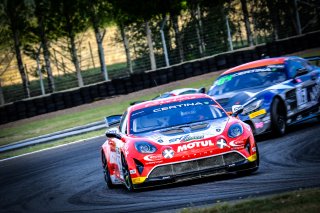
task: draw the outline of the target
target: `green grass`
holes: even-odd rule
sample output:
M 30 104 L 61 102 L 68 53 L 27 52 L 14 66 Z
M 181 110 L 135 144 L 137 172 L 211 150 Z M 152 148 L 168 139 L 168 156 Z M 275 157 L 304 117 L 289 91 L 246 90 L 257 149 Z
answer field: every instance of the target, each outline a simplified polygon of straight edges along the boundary
M 13 126 L 8 128 L 1 128 L 0 133 L 0 145 L 3 145 L 34 137 L 55 132 L 58 131 L 102 120 L 106 116 L 117 114 L 122 114 L 130 104 L 130 102 L 141 100 L 148 100 L 153 98 L 159 94 L 156 93 L 151 93 L 144 96 L 139 96 L 132 100 L 128 100 L 121 102 L 116 102 L 112 104 L 107 106 L 103 106 L 95 107 L 85 110 L 79 112 L 75 112 L 58 116 L 51 118 L 46 119 Z M 212 83 L 214 78 L 206 79 L 194 82 L 179 87 L 192 87 L 196 88 L 201 87 L 209 87 Z M 168 88 L 158 91 L 161 93 L 177 88 L 175 87 L 166 87 Z
M 24 154 L 49 148 L 65 144 L 71 143 L 77 141 L 83 140 L 83 142 L 86 142 L 86 138 L 87 139 L 97 136 L 101 136 L 104 135 L 105 130 L 97 130 L 99 131 L 94 131 L 87 133 L 79 135 L 69 137 L 64 139 L 58 140 L 54 142 L 47 143 L 31 146 L 24 148 L 7 152 L 1 153 L 0 154 L 0 159 L 3 159 L 12 157 Z
M 320 208 L 320 188 L 312 189 L 302 190 L 285 193 L 267 198 L 253 199 L 246 201 L 239 202 L 234 204 L 226 203 L 219 204 L 212 206 L 204 208 L 192 208 L 184 209 L 180 212 L 185 213 L 245 213 L 243 212 L 250 213 L 256 212 L 263 213 L 292 213 L 301 212 L 314 213 L 318 213 Z

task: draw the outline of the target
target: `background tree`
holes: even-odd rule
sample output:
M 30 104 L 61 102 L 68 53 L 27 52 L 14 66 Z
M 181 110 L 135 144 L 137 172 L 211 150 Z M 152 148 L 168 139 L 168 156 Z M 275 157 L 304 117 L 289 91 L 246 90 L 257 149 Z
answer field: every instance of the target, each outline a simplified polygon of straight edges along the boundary
M 122 11 L 125 16 L 129 16 L 131 21 L 135 22 L 139 22 L 144 21 L 145 33 L 147 39 L 147 43 L 149 51 L 149 56 L 152 70 L 156 69 L 156 62 L 153 43 L 152 34 L 150 27 L 150 23 L 149 22 L 151 18 L 157 14 L 159 14 L 158 6 L 161 4 L 166 4 L 168 3 L 160 0 L 152 1 L 136 0 L 138 1 L 122 0 L 111 0 L 111 1 L 115 8 L 117 8 L 121 11 Z
M 48 84 L 49 92 L 54 92 L 55 88 L 54 79 L 51 66 L 51 59 L 50 61 L 51 54 L 49 48 L 50 47 L 49 42 L 50 40 L 55 39 L 59 36 L 59 32 L 57 30 L 56 32 L 57 23 L 52 12 L 52 6 L 51 8 L 52 0 L 34 0 L 34 16 L 36 17 L 37 23 L 36 29 L 34 30 L 36 35 L 37 35 L 41 44 L 42 51 L 45 64 L 45 67 L 48 79 Z
M 241 4 L 242 11 L 243 15 L 243 19 L 245 24 L 246 33 L 247 37 L 247 39 L 249 46 L 253 46 L 253 38 L 251 29 L 250 24 L 248 8 L 247 4 L 247 0 L 240 0 Z
M 24 67 L 24 65 L 21 53 L 21 48 L 23 45 L 23 38 L 29 25 L 29 18 L 31 14 L 31 6 L 26 3 L 25 1 L 21 0 L 4 0 L 0 2 L 1 12 L 0 10 L 1 17 L 1 21 L 2 33 L 8 32 L 13 42 L 14 49 L 19 72 L 21 78 L 25 97 L 30 97 L 29 83 Z
M 89 20 L 86 15 L 85 8 L 86 10 L 85 4 L 88 2 L 84 0 L 75 0 L 71 1 L 59 0 L 52 0 L 53 9 L 55 13 L 55 17 L 59 24 L 58 28 L 63 36 L 67 37 L 69 41 L 69 51 L 76 71 L 78 82 L 78 86 L 81 87 L 84 85 L 81 73 L 81 71 L 76 45 L 76 34 L 85 31 L 89 26 Z
M 98 48 L 98 52 L 101 70 L 101 72 L 103 75 L 105 80 L 108 80 L 108 75 L 105 61 L 105 57 L 104 53 L 103 44 L 104 37 L 106 33 L 106 28 L 105 30 L 106 25 L 110 24 L 112 20 L 112 7 L 110 3 L 108 1 L 104 0 L 90 0 L 87 4 L 87 8 L 86 10 L 88 14 L 89 19 L 94 30 L 96 40 Z

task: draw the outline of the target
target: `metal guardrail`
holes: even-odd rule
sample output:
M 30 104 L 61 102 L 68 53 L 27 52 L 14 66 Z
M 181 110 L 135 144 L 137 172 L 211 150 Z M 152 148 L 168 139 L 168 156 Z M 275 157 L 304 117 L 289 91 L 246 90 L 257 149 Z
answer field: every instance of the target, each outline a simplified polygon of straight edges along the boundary
M 90 124 L 72 128 L 41 136 L 29 139 L 24 140 L 14 143 L 6 145 L 0 146 L 0 153 L 6 152 L 26 147 L 39 144 L 46 143 L 56 140 L 71 136 L 82 134 L 88 132 L 102 129 L 106 128 L 106 125 L 104 121 L 100 121 L 98 122 L 90 123 Z

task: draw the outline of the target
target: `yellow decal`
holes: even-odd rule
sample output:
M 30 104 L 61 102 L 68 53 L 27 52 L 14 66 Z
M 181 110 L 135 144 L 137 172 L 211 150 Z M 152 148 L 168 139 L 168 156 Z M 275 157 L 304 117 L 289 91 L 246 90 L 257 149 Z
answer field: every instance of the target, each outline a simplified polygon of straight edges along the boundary
M 132 178 L 132 183 L 135 184 L 140 184 L 144 182 L 146 178 L 147 177 L 139 177 L 135 178 Z
M 259 110 L 250 114 L 249 113 L 249 118 L 252 119 L 260 115 L 266 114 L 266 110 L 264 109 L 260 109 L 262 110 Z
M 247 158 L 248 160 L 248 161 L 252 162 L 256 160 L 257 160 L 257 154 L 255 154 Z

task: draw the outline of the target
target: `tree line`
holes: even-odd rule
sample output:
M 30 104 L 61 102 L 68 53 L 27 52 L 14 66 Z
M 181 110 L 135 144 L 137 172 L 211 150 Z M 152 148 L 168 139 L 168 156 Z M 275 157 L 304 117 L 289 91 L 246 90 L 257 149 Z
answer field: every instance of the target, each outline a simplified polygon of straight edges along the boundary
M 156 28 L 162 31 L 163 42 L 167 42 L 169 48 L 173 49 L 178 63 L 189 59 L 186 52 L 190 45 L 183 44 L 185 32 L 192 32 L 196 38 L 194 46 L 198 47 L 199 57 L 214 53 L 207 50 L 221 44 L 228 50 L 228 33 L 225 26 L 227 20 L 231 30 L 231 36 L 239 30 L 241 22 L 245 28 L 245 39 L 250 47 L 254 44 L 253 31 L 261 31 L 268 35 L 275 40 L 285 37 L 300 34 L 304 32 L 319 29 L 319 0 L 198 0 L 153 0 L 149 1 L 141 0 L 28 0 L 1 0 L 0 7 L 1 28 L 0 33 L 0 47 L 11 48 L 14 52 L 24 91 L 26 97 L 30 97 L 30 93 L 22 53 L 26 53 L 36 60 L 40 53 L 44 59 L 45 69 L 47 75 L 49 91 L 54 92 L 55 86 L 51 64 L 50 42 L 66 37 L 71 60 L 77 75 L 79 88 L 84 85 L 82 78 L 76 43 L 76 35 L 91 28 L 94 32 L 98 50 L 101 72 L 105 80 L 109 79 L 105 63 L 103 43 L 108 26 L 118 26 L 126 56 L 128 70 L 133 73 L 128 34 L 136 42 L 144 42 L 144 51 L 148 52 L 151 70 L 157 68 L 155 48 L 166 48 L 166 45 L 159 46 L 154 41 L 152 29 Z M 189 15 L 186 21 L 188 25 L 181 27 L 180 22 L 187 12 Z M 299 10 L 300 5 L 309 5 L 310 10 Z M 144 30 L 140 33 L 136 26 L 142 26 Z M 213 38 L 209 33 L 209 29 L 215 33 Z

